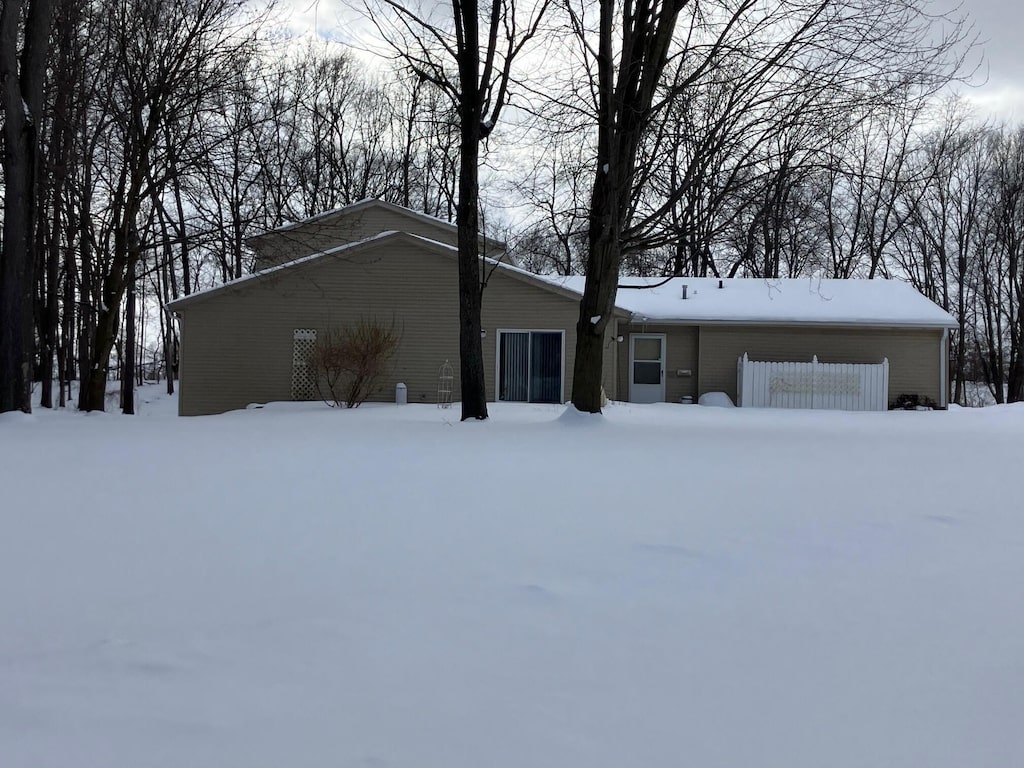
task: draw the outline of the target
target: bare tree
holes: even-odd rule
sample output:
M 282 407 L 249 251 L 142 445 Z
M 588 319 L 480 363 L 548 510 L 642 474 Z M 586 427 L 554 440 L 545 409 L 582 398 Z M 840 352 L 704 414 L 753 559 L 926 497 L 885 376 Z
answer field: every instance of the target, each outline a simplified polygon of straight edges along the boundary
M 961 106 L 954 102 L 948 106 L 942 123 L 924 136 L 917 162 L 920 167 L 910 175 L 919 189 L 909 192 L 909 218 L 894 242 L 893 269 L 906 277 L 922 293 L 953 314 L 959 323 L 951 338 L 953 402 L 966 403 L 968 353 L 973 335 L 972 305 L 975 301 L 972 283 L 975 274 L 974 261 L 978 230 L 984 219 L 980 209 L 987 174 L 986 129 L 969 125 Z
M 511 241 L 510 252 L 516 264 L 536 272 L 570 275 L 582 272 L 586 244 L 587 216 L 586 200 L 590 191 L 590 170 L 583 156 L 588 147 L 577 136 L 554 131 L 541 141 L 530 172 L 510 185 L 514 193 L 522 197 L 535 213 L 537 220 Z
M 491 135 L 508 100 L 514 62 L 537 31 L 551 0 L 539 0 L 525 12 L 514 0 L 495 0 L 481 7 L 478 0 L 452 0 L 450 20 L 433 16 L 426 6 L 414 9 L 396 0 L 381 0 L 381 4 L 366 10 L 393 51 L 418 77 L 435 85 L 449 96 L 458 113 L 460 138 L 458 193 L 455 216 L 458 233 L 461 420 L 488 418 L 481 335 L 482 279 L 480 260 L 479 171 L 481 144 Z
M 750 164 L 752 151 L 773 141 L 787 122 L 758 119 L 780 108 L 784 115 L 814 114 L 821 104 L 833 113 L 889 105 L 913 95 L 933 93 L 957 71 L 964 53 L 956 47 L 966 38 L 962 22 L 929 16 L 917 0 L 788 0 L 767 4 L 755 1 L 696 3 L 683 0 L 643 0 L 618 4 L 613 0 L 597 0 L 597 28 L 588 25 L 589 4 L 569 5 L 570 23 L 579 43 L 584 85 L 576 84 L 571 92 L 590 94 L 597 131 L 596 171 L 591 203 L 587 279 L 577 327 L 577 346 L 572 399 L 578 410 L 600 411 L 603 340 L 611 317 L 624 252 L 657 244 L 660 225 L 689 188 L 702 183 L 705 154 L 700 151 L 659 201 L 644 195 L 658 169 L 642 151 L 668 133 L 658 119 L 675 100 L 689 98 L 710 79 L 724 84 L 724 122 L 714 122 L 719 134 L 737 137 L 731 124 L 753 117 L 748 134 L 735 144 L 740 161 L 733 164 L 733 176 Z M 685 8 L 688 22 L 677 36 L 676 22 Z M 709 146 L 720 147 L 719 135 L 708 134 Z M 670 61 L 677 61 L 672 78 L 666 78 Z
M 689 0 L 640 0 L 624 3 L 621 10 L 613 0 L 599 0 L 596 49 L 590 47 L 592 36 L 582 13 L 570 10 L 571 25 L 596 63 L 594 103 L 597 120 L 597 146 L 596 171 L 589 208 L 586 284 L 580 306 L 572 396 L 572 402 L 580 411 L 600 413 L 602 402 L 602 376 L 605 329 L 611 320 L 623 250 L 623 236 L 633 201 L 631 194 L 639 148 L 654 109 L 656 93 L 668 62 L 678 15 Z M 616 47 L 616 23 L 621 31 L 621 40 Z
M 96 291 L 95 324 L 90 345 L 89 364 L 82 373 L 79 407 L 83 410 L 103 410 L 107 375 L 119 328 L 121 303 L 135 276 L 135 267 L 144 248 L 142 218 L 154 186 L 162 187 L 173 173 L 170 165 L 162 161 L 170 154 L 162 143 L 169 139 L 181 146 L 191 143 L 201 112 L 214 106 L 210 96 L 230 80 L 232 58 L 253 43 L 244 33 L 234 0 L 134 0 L 112 4 L 110 59 L 101 73 L 107 85 L 101 109 L 106 118 L 99 149 L 105 164 L 103 180 L 108 203 L 98 240 L 102 245 L 103 267 Z M 166 130 L 172 123 L 176 129 L 172 134 Z
M 1024 125 L 1013 129 L 1002 129 L 991 132 L 989 142 L 991 161 L 989 180 L 986 248 L 979 251 L 978 275 L 979 311 L 982 321 L 978 343 L 980 355 L 992 393 L 997 402 L 1009 402 L 1024 401 Z

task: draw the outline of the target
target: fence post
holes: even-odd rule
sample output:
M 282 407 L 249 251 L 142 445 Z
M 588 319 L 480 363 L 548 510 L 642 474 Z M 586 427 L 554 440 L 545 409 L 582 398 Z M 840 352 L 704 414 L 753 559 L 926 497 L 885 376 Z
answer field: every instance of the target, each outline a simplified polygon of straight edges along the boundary
M 818 374 L 819 368 L 819 362 L 816 355 L 812 355 L 810 375 L 811 380 L 810 383 L 810 408 L 815 409 L 819 407 L 818 396 L 818 388 L 819 378 Z
M 882 402 L 880 410 L 884 411 L 888 409 L 889 374 L 889 362 L 887 358 L 883 358 L 882 369 Z
M 738 406 L 743 407 L 750 407 L 752 404 L 752 392 L 753 378 L 752 373 L 749 368 L 749 358 L 745 352 L 738 362 L 740 373 L 740 377 L 738 391 Z
M 739 357 L 737 363 L 737 407 L 743 407 L 744 372 L 743 357 Z

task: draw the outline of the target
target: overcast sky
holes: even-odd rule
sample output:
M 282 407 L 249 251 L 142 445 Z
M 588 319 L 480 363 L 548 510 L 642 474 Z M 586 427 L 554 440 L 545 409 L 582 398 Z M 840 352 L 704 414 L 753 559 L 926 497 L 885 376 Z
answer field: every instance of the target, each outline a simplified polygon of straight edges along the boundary
M 984 62 L 978 80 L 987 76 L 987 81 L 978 88 L 965 91 L 969 99 L 976 104 L 981 115 L 1012 120 L 1024 120 L 1024 8 L 1015 0 L 962 0 L 962 9 L 970 15 L 982 44 Z M 346 17 L 344 0 L 281 0 L 282 9 L 288 18 L 288 26 L 296 35 L 313 34 L 330 39 L 345 39 L 344 31 L 339 35 L 339 24 Z M 957 0 L 938 0 L 933 6 L 952 4 Z
M 970 14 L 983 45 L 988 82 L 979 89 L 973 98 L 987 110 L 1009 119 L 1024 120 L 1024 8 L 1013 0 L 964 0 L 964 10 Z

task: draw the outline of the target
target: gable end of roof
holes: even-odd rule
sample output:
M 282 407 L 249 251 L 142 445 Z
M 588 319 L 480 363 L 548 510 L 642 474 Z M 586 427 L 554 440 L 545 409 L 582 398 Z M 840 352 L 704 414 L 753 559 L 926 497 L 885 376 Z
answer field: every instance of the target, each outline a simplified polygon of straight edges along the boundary
M 246 238 L 244 243 L 251 248 L 258 249 L 261 241 L 276 234 L 280 234 L 296 230 L 319 222 L 323 223 L 333 218 L 342 219 L 347 216 L 356 214 L 367 209 L 378 208 L 455 233 L 457 229 L 456 225 L 449 221 L 377 198 L 365 198 L 354 203 L 317 214 Z M 482 239 L 499 250 L 503 251 L 507 248 L 504 242 L 490 237 L 482 236 Z
M 387 231 L 357 242 L 343 245 L 298 259 L 215 286 L 202 290 L 168 303 L 167 308 L 176 314 L 196 303 L 213 299 L 237 289 L 243 289 L 265 279 L 293 270 L 299 270 L 334 256 L 354 253 L 396 242 L 405 242 L 451 259 L 458 259 L 457 247 L 416 235 L 399 231 Z M 499 270 L 513 279 L 573 301 L 579 301 L 580 294 L 571 289 L 554 284 L 526 271 L 497 260 L 485 258 L 486 268 Z

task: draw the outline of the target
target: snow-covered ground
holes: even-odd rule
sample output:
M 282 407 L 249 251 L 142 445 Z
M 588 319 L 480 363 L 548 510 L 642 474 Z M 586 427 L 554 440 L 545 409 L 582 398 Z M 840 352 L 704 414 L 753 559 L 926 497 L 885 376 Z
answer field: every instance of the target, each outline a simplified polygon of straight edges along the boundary
M 0 417 L 0 764 L 6 768 L 680 768 L 1013 768 L 1024 765 L 1024 407 L 862 414 L 614 405 L 599 419 L 544 406 L 493 406 L 490 422 L 459 424 L 457 410 L 385 406 L 344 411 L 297 403 L 197 419 L 176 419 L 173 401 L 143 393 L 139 417 L 44 412 Z

